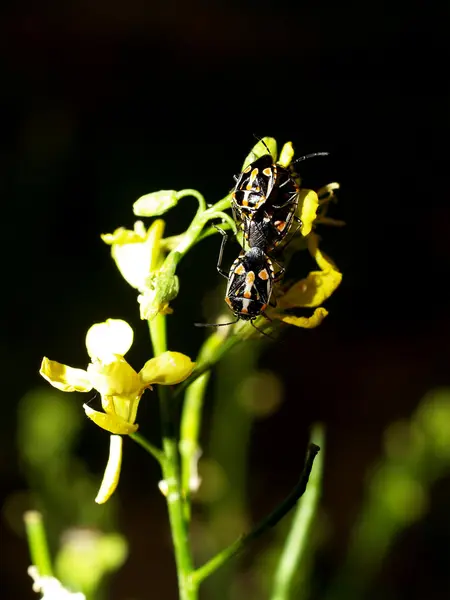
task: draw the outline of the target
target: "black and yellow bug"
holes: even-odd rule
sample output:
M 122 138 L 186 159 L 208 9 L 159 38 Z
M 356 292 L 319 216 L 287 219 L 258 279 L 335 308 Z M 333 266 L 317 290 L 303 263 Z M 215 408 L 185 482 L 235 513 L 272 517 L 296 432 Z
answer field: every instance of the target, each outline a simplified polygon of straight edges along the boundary
M 250 164 L 236 179 L 236 185 L 233 191 L 231 203 L 235 221 L 244 234 L 244 240 L 249 247 L 259 247 L 269 251 L 279 245 L 286 237 L 289 232 L 294 221 L 301 222 L 295 215 L 298 206 L 299 194 L 300 189 L 297 183 L 293 165 L 310 157 L 327 155 L 326 151 L 303 156 L 297 159 L 288 167 L 275 163 L 270 153 L 263 155 Z
M 252 217 L 239 220 L 235 212 L 235 218 L 244 235 L 244 243 L 251 247 L 263 248 L 266 252 L 270 252 L 283 242 L 290 230 L 294 220 L 301 224 L 300 218 L 296 217 L 299 195 L 299 187 L 287 169 L 278 168 L 278 181 L 271 191 L 270 195 Z
M 237 178 L 235 187 L 232 194 L 232 208 L 236 215 L 239 219 L 252 218 L 256 212 L 266 201 L 276 183 L 278 174 L 278 166 L 273 162 L 273 158 L 269 153 L 260 157 L 245 168 Z
M 253 320 L 264 313 L 270 301 L 275 277 L 273 265 L 269 257 L 260 248 L 250 248 L 247 252 L 242 251 L 231 267 L 229 274 L 221 272 L 228 279 L 228 283 L 225 298 L 226 302 L 236 317 L 245 320 Z
M 281 279 L 285 270 L 277 261 L 267 255 L 284 241 L 294 220 L 301 224 L 300 219 L 295 215 L 299 199 L 299 188 L 292 165 L 313 156 L 325 155 L 329 153 L 316 153 L 304 156 L 298 159 L 288 167 L 275 163 L 266 145 L 268 153 L 258 158 L 244 169 L 236 179 L 236 185 L 232 193 L 231 207 L 236 224 L 243 233 L 243 249 L 233 264 L 228 274 L 222 270 L 222 260 L 224 247 L 228 236 L 223 230 L 217 228 L 223 236 L 217 266 L 218 272 L 228 280 L 225 299 L 237 320 L 230 323 L 206 324 L 197 323 L 196 326 L 211 326 L 215 327 L 234 324 L 240 319 L 250 321 L 255 328 L 253 321 L 261 315 L 266 316 L 265 311 L 270 303 L 274 285 Z M 273 263 L 280 268 L 275 275 Z
M 233 263 L 228 274 L 221 268 L 224 248 L 228 237 L 226 233 L 219 229 L 223 237 L 217 265 L 218 272 L 228 280 L 225 297 L 225 301 L 238 319 L 248 320 L 252 321 L 263 314 L 270 302 L 274 284 L 284 275 L 284 269 L 276 261 L 272 261 L 262 248 L 254 247 L 241 251 L 238 257 Z M 279 271 L 275 274 L 273 263 L 278 265 Z
M 233 263 L 228 273 L 222 269 L 222 263 L 223 253 L 228 237 L 224 230 L 217 228 L 223 236 L 217 266 L 218 272 L 228 280 L 225 296 L 225 301 L 236 317 L 236 321 L 227 323 L 209 324 L 196 323 L 196 326 L 211 326 L 216 327 L 230 325 L 241 319 L 249 321 L 253 324 L 254 320 L 261 315 L 266 316 L 264 312 L 271 303 L 271 298 L 274 284 L 284 275 L 284 268 L 268 256 L 262 248 L 254 247 L 241 251 L 238 257 Z M 278 266 L 279 270 L 275 274 L 274 263 Z M 254 326 L 258 331 L 263 332 Z

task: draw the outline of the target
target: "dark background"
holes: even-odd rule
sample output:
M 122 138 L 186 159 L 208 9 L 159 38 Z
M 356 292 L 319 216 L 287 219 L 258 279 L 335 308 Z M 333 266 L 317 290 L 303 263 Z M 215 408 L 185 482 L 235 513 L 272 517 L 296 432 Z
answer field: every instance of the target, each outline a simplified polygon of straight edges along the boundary
M 283 344 L 263 356 L 263 364 L 279 371 L 288 392 L 281 412 L 255 429 L 251 471 L 264 481 L 276 473 L 288 488 L 296 472 L 293 447 L 306 438 L 309 424 L 320 417 L 329 431 L 324 503 L 335 527 L 326 558 L 328 569 L 339 559 L 361 498 L 363 475 L 381 450 L 381 433 L 389 421 L 410 415 L 427 389 L 449 383 L 448 269 L 450 260 L 447 145 L 449 133 L 445 16 L 434 3 L 372 3 L 236 1 L 149 2 L 131 0 L 127 2 L 15 3 L 1 21 L 2 155 L 2 388 L 0 498 L 25 485 L 17 466 L 14 443 L 17 399 L 40 382 L 37 372 L 42 354 L 75 365 L 85 363 L 84 333 L 91 323 L 116 315 L 139 327 L 134 291 L 123 284 L 98 234 L 134 224 L 130 204 L 144 193 L 161 189 L 197 188 L 212 203 L 226 194 L 256 135 L 273 135 L 280 144 L 291 139 L 298 155 L 327 149 L 332 156 L 302 164 L 304 187 L 317 187 L 331 181 L 341 181 L 340 202 L 333 216 L 346 220 L 346 229 L 322 231 L 324 246 L 345 274 L 341 287 L 328 304 L 330 315 L 318 331 L 289 331 Z M 449 549 L 429 523 L 396 545 L 394 566 L 382 573 L 398 598 L 442 598 L 447 574 L 438 558 Z M 205 292 L 219 281 L 214 268 L 218 240 L 212 239 L 189 254 L 180 267 L 181 289 L 170 331 L 173 348 L 194 356 L 204 334 L 191 323 L 204 319 L 201 303 Z M 2 575 L 6 597 L 28 597 L 25 570 L 28 560 L 25 544 L 1 525 L 1 554 L 9 553 Z M 120 523 L 134 545 L 133 561 L 117 576 L 114 597 L 122 597 L 128 578 L 134 577 L 136 595 L 147 588 L 138 556 L 142 524 L 123 507 Z M 166 546 L 152 573 L 159 598 L 174 598 L 171 550 Z M 137 469 L 126 476 L 122 491 L 129 505 L 140 506 Z M 169 216 L 168 232 L 175 233 L 189 222 L 195 201 Z M 104 437 L 87 435 L 80 452 L 101 470 L 101 459 L 94 455 Z M 448 507 L 449 481 L 436 489 L 431 512 Z M 164 504 L 155 493 L 152 502 L 155 523 L 165 522 Z M 139 365 L 148 355 L 143 327 L 134 354 Z M 158 524 L 151 547 L 157 554 L 162 526 Z

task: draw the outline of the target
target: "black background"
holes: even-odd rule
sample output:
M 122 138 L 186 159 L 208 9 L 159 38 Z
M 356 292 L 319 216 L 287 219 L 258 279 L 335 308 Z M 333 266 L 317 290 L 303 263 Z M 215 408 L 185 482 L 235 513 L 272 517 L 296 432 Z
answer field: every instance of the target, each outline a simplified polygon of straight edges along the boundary
M 340 203 L 334 215 L 347 221 L 346 229 L 322 231 L 324 247 L 344 272 L 343 284 L 327 305 L 331 314 L 316 332 L 290 331 L 276 352 L 266 352 L 262 364 L 273 367 L 285 381 L 288 396 L 281 412 L 255 429 L 252 469 L 262 480 L 276 472 L 287 490 L 297 470 L 293 451 L 313 420 L 324 419 L 329 433 L 324 502 L 335 526 L 326 561 L 331 568 L 339 559 L 361 498 L 363 474 L 380 451 L 382 430 L 392 420 L 410 415 L 426 390 L 449 382 L 449 350 L 448 283 L 450 219 L 447 175 L 449 130 L 445 15 L 435 3 L 371 3 L 236 1 L 149 2 L 130 0 L 125 2 L 13 4 L 1 21 L 2 171 L 2 333 L 1 498 L 24 486 L 15 458 L 14 431 L 17 400 L 40 380 L 37 372 L 42 354 L 79 366 L 85 362 L 84 333 L 91 323 L 112 316 L 125 318 L 139 329 L 134 291 L 122 283 L 98 234 L 134 222 L 130 204 L 142 194 L 159 189 L 197 188 L 213 203 L 227 192 L 256 135 L 292 141 L 298 154 L 327 150 L 332 156 L 302 163 L 304 187 L 318 187 L 330 181 L 341 181 Z M 449 481 L 437 485 L 428 521 L 397 543 L 393 560 L 382 573 L 397 598 L 443 598 L 447 578 L 441 558 L 448 550 L 448 522 Z M 205 292 L 218 282 L 215 267 L 217 239 L 195 249 L 180 266 L 182 292 L 176 303 L 170 334 L 173 348 L 194 356 L 204 333 L 191 325 L 204 318 L 201 303 Z M 26 546 L 1 525 L 1 548 L 6 598 L 28 597 L 25 571 L 28 560 Z M 134 545 L 133 558 L 117 577 L 113 598 L 123 597 L 131 577 L 135 594 L 144 595 L 149 580 L 139 560 L 141 522 L 123 507 L 120 523 Z M 158 598 L 175 598 L 170 548 L 165 546 L 151 577 Z M 126 477 L 121 492 L 128 505 L 143 506 L 136 483 L 140 475 Z M 169 216 L 168 232 L 175 233 L 188 223 L 194 204 Z M 80 451 L 88 458 L 105 439 L 90 430 Z M 133 351 L 139 365 L 148 355 L 144 328 Z M 164 504 L 154 493 L 152 522 L 165 522 Z M 151 548 L 157 556 L 162 525 L 158 525 Z

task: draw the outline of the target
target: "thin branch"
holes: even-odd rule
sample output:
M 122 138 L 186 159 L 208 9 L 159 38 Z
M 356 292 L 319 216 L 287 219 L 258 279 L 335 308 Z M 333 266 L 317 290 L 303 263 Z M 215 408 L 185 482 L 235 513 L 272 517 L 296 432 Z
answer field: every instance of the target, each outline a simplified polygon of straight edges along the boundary
M 323 425 L 317 423 L 312 430 L 310 439 L 319 444 L 322 450 L 316 461 L 314 470 L 310 478 L 306 492 L 298 504 L 293 517 L 291 527 L 278 562 L 274 577 L 274 583 L 271 600 L 289 600 L 294 577 L 302 567 L 307 550 L 307 545 L 310 538 L 309 534 L 315 517 L 320 497 L 324 458 L 323 447 L 325 440 L 325 434 Z
M 249 543 L 258 538 L 269 529 L 275 526 L 295 505 L 305 491 L 315 458 L 320 449 L 316 444 L 310 444 L 308 448 L 305 465 L 298 483 L 288 496 L 282 502 L 249 533 L 240 537 L 233 543 L 198 569 L 193 572 L 192 577 L 193 582 L 197 585 L 233 557 L 243 551 Z
M 37 568 L 41 577 L 46 576 L 52 576 L 52 569 L 51 562 L 43 519 L 41 513 L 33 510 L 25 512 L 23 516 L 28 542 L 32 564 Z
M 163 451 L 159 449 L 148 441 L 147 439 L 140 434 L 136 432 L 128 435 L 130 438 L 142 447 L 157 460 L 162 467 L 165 460 L 165 457 Z

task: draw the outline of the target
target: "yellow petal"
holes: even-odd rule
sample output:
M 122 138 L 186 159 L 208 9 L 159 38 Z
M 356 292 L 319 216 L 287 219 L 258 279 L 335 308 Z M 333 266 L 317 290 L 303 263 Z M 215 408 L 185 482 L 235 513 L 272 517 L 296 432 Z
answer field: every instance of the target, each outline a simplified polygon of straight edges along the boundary
M 108 396 L 125 395 L 134 396 L 138 394 L 142 386 L 139 376 L 136 372 L 127 362 L 123 357 L 115 356 L 111 362 L 95 361 L 88 366 L 87 372 L 92 386 L 102 394 Z
M 118 319 L 109 319 L 105 322 L 94 324 L 88 331 L 86 335 L 86 345 L 88 353 L 91 359 L 110 360 L 112 355 L 117 355 L 124 356 L 130 348 L 133 342 L 133 331 L 130 325 L 125 321 Z
M 118 228 L 111 234 L 101 234 L 101 239 L 108 245 L 118 244 L 121 245 L 126 244 L 141 243 L 146 240 L 147 234 L 144 223 L 141 221 L 137 221 L 134 226 L 134 230 L 129 230 L 123 227 Z
M 310 329 L 310 328 L 314 328 L 321 324 L 321 323 L 328 313 L 326 309 L 320 307 L 316 309 L 311 317 L 297 317 L 289 315 L 284 315 L 279 318 L 284 322 L 298 327 Z
M 122 435 L 133 433 L 138 429 L 138 425 L 129 422 L 114 414 L 106 414 L 102 412 L 96 411 L 84 403 L 83 407 L 88 418 L 100 427 L 114 434 L 124 434 Z
M 141 220 L 135 223 L 134 231 L 120 229 L 111 234 L 102 235 L 103 242 L 112 245 L 111 254 L 120 272 L 126 281 L 134 288 L 140 290 L 145 289 L 146 281 L 151 272 L 160 266 L 160 244 L 164 230 L 165 224 L 163 220 L 157 219 L 152 224 L 147 232 Z
M 110 435 L 110 448 L 108 461 L 100 488 L 94 502 L 101 504 L 105 503 L 111 496 L 115 490 L 118 484 L 120 474 L 122 459 L 122 438 L 118 435 Z
M 85 370 L 73 368 L 69 366 L 61 364 L 44 357 L 41 364 L 40 373 L 48 382 L 56 388 L 63 391 L 70 392 L 78 391 L 81 392 L 89 392 L 92 388 L 87 372 Z
M 165 222 L 161 219 L 157 219 L 153 221 L 153 222 L 148 231 L 147 238 L 148 244 L 151 250 L 150 265 L 150 273 L 153 272 L 161 267 L 163 260 L 163 256 L 161 250 L 161 243 L 163 236 L 165 228 Z
M 280 308 L 286 309 L 298 307 L 316 307 L 322 304 L 336 289 L 340 284 L 342 280 L 342 274 L 336 268 L 333 262 L 323 253 L 318 249 L 318 236 L 311 234 L 308 240 L 308 247 L 322 271 L 311 271 L 306 278 L 293 285 L 278 301 Z
M 292 142 L 288 142 L 283 145 L 279 158 L 277 162 L 282 166 L 284 167 L 288 167 L 292 161 L 294 154 L 294 150 L 292 144 Z
M 156 357 L 151 359 L 147 362 L 139 373 L 142 383 L 147 386 L 153 383 L 168 385 L 173 385 L 185 380 L 192 372 L 195 365 L 190 358 L 181 353 L 168 351 Z
M 300 307 L 315 307 L 320 305 L 334 292 L 341 282 L 342 278 L 342 274 L 337 271 L 329 270 L 331 271 L 314 271 L 309 273 L 306 279 L 301 280 L 292 286 L 285 295 L 278 299 L 278 303 L 281 308 L 286 309 Z
M 313 190 L 303 189 L 299 191 L 299 202 L 297 212 L 302 222 L 302 225 L 300 229 L 302 235 L 306 236 L 311 232 L 313 224 L 316 218 L 319 205 L 318 195 Z
M 267 150 L 266 145 L 269 149 L 270 153 L 275 161 L 277 154 L 277 144 L 275 139 L 270 137 L 263 137 L 252 149 L 250 153 L 247 156 L 243 164 L 241 169 L 242 171 L 250 164 L 256 160 L 263 155 L 267 154 Z
M 324 186 L 317 191 L 317 193 L 320 199 L 321 203 L 324 201 L 329 201 L 336 198 L 335 197 L 334 191 L 340 188 L 340 184 L 336 182 L 332 182 Z
M 126 421 L 133 424 L 135 421 L 140 398 L 144 389 L 136 395 L 115 395 L 113 396 L 101 395 L 101 399 L 102 407 L 105 413 L 108 414 L 117 416 Z

